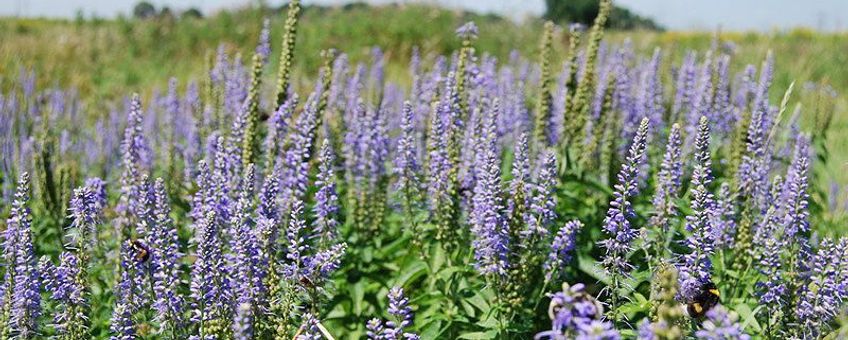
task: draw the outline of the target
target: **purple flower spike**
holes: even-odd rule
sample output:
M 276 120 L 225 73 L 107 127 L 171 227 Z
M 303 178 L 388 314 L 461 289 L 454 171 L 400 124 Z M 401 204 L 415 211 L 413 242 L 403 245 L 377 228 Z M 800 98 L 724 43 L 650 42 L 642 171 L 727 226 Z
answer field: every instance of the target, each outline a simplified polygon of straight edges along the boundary
M 830 328 L 830 323 L 840 312 L 843 301 L 847 298 L 844 279 L 848 276 L 848 255 L 845 248 L 848 243 L 848 239 L 843 238 L 838 241 L 825 237 L 821 242 L 816 252 L 810 258 L 807 265 L 810 271 L 799 292 L 799 301 L 796 306 L 795 317 L 800 324 L 803 334 L 802 338 L 818 338 Z
M 695 334 L 697 339 L 706 340 L 747 340 L 751 337 L 744 333 L 742 327 L 738 322 L 738 314 L 729 311 L 723 306 L 716 306 L 706 313 L 707 320 L 703 322 L 700 329 Z
M 120 197 L 116 209 L 120 217 L 116 224 L 118 230 L 125 238 L 131 235 L 132 214 L 140 209 L 139 187 L 141 183 L 142 171 L 142 160 L 147 154 L 148 150 L 142 129 L 143 120 L 140 100 L 138 95 L 134 93 L 130 106 L 127 124 L 121 146 L 122 160 L 122 167 Z
M 711 181 L 710 140 L 710 130 L 706 116 L 702 116 L 699 125 L 699 130 L 695 143 L 696 151 L 695 155 L 696 163 L 692 179 L 692 215 L 686 216 L 686 229 L 691 233 L 686 242 L 690 252 L 683 256 L 683 263 L 680 270 L 681 295 L 688 299 L 694 298 L 701 286 L 710 280 L 712 265 L 710 258 L 715 249 L 715 229 L 713 224 L 715 215 L 715 198 L 708 188 Z
M 402 120 L 400 126 L 402 135 L 398 141 L 396 155 L 394 162 L 394 171 L 397 176 L 396 190 L 400 192 L 409 192 L 416 193 L 419 189 L 419 177 L 420 165 L 418 161 L 418 151 L 416 150 L 414 113 L 411 102 L 404 102 Z
M 630 220 L 636 216 L 631 205 L 630 199 L 638 193 L 639 187 L 637 181 L 639 177 L 639 170 L 644 161 L 646 149 L 646 142 L 648 130 L 648 118 L 643 118 L 631 145 L 627 158 L 617 177 L 618 183 L 615 187 L 614 199 L 611 203 L 605 219 L 603 230 L 611 237 L 601 242 L 601 246 L 606 250 L 606 255 L 603 260 L 603 265 L 609 275 L 620 276 L 627 276 L 632 266 L 627 261 L 626 256 L 632 249 L 632 242 L 638 234 L 636 230 L 632 228 Z
M 37 321 L 41 314 L 40 277 L 37 260 L 35 256 L 31 228 L 32 220 L 28 206 L 30 185 L 28 173 L 24 172 L 20 176 L 5 234 L 4 245 L 5 255 L 10 266 L 6 273 L 7 277 L 5 284 L 13 288 L 11 297 L 10 326 L 12 333 L 23 339 L 34 338 L 38 333 L 38 325 Z
M 192 267 L 192 275 L 190 288 L 191 304 L 192 309 L 190 318 L 192 323 L 199 324 L 204 321 L 208 321 L 220 317 L 222 293 L 222 272 L 224 263 L 221 251 L 221 243 L 215 210 L 209 210 L 201 220 L 195 221 L 196 225 L 197 242 L 196 259 Z
M 669 219 L 677 216 L 677 210 L 674 204 L 674 200 L 678 197 L 680 190 L 683 164 L 681 154 L 681 146 L 682 142 L 680 132 L 680 128 L 678 124 L 674 124 L 671 129 L 669 135 L 665 153 L 656 180 L 656 191 L 652 201 L 656 211 L 655 215 L 650 218 L 651 225 L 659 231 L 663 239 L 669 230 Z
M 471 231 L 474 236 L 472 243 L 474 250 L 475 266 L 483 275 L 505 275 L 508 266 L 507 259 L 509 236 L 508 238 L 506 221 L 502 215 L 503 205 L 501 200 L 500 162 L 495 148 L 496 128 L 494 122 L 494 114 L 490 112 L 486 117 L 479 147 L 474 164 L 477 180 L 475 184 L 472 201 L 471 224 Z
M 369 320 L 366 325 L 368 339 L 373 340 L 418 340 L 419 336 L 415 333 L 405 332 L 405 329 L 412 326 L 414 317 L 412 310 L 408 305 L 409 300 L 404 295 L 402 287 L 393 287 L 388 294 L 388 313 L 392 316 L 391 320 L 385 322 L 377 318 Z
M 583 224 L 577 220 L 572 220 L 564 225 L 555 236 L 550 246 L 550 251 L 547 259 L 543 266 L 546 280 L 549 281 L 559 276 L 562 267 L 566 266 L 570 259 L 575 246 L 576 238 L 577 233 L 583 228 Z
M 464 24 L 456 29 L 455 33 L 459 38 L 468 40 L 472 40 L 477 38 L 479 31 L 476 25 L 473 21 L 469 21 Z
M 335 160 L 329 141 L 325 139 L 320 150 L 319 161 L 319 172 L 317 176 L 315 185 L 319 188 L 315 195 L 315 202 L 314 212 L 316 216 L 316 224 L 315 233 L 319 235 L 324 242 L 330 242 L 338 236 L 338 223 L 337 218 L 339 211 L 338 195 L 336 189 L 334 166 Z
M 271 30 L 270 27 L 270 21 L 268 18 L 264 18 L 262 28 L 260 32 L 259 41 L 256 47 L 255 53 L 260 56 L 261 63 L 266 63 L 271 52 L 270 41 Z
M 246 303 L 241 303 L 236 308 L 235 317 L 233 323 L 233 340 L 248 340 L 253 339 L 253 321 L 251 304 Z
M 85 183 L 85 187 L 94 195 L 95 203 L 97 203 L 98 210 L 101 210 L 106 206 L 107 202 L 107 198 L 106 183 L 102 179 L 95 177 L 91 178 L 88 178 Z
M 170 217 L 171 209 L 163 179 L 159 178 L 154 185 L 153 226 L 151 232 L 151 247 L 152 255 L 150 261 L 153 274 L 153 281 L 154 299 L 153 306 L 156 311 L 156 319 L 167 327 L 173 327 L 178 328 L 182 326 L 182 317 L 184 301 L 178 290 L 181 279 L 180 266 L 182 255 L 179 251 L 179 241 L 176 227 Z
M 323 338 L 320 327 L 320 322 L 316 319 L 314 315 L 310 313 L 303 314 L 303 323 L 300 328 L 302 332 L 297 336 L 296 340 L 319 340 Z
M 576 284 L 572 286 L 564 282 L 562 291 L 549 295 L 551 299 L 548 311 L 552 323 L 551 330 L 542 332 L 535 335 L 534 339 L 548 339 L 552 340 L 573 339 L 592 339 L 615 340 L 620 339 L 619 333 L 615 330 L 610 322 L 601 321 L 604 315 L 603 305 L 591 296 L 585 293 L 583 284 Z
M 557 164 L 557 160 L 555 154 L 549 150 L 542 154 L 539 166 L 538 175 L 534 185 L 535 189 L 530 198 L 530 210 L 534 216 L 529 221 L 527 228 L 530 233 L 543 237 L 547 235 L 549 226 L 556 218 L 556 191 L 558 183 Z
M 367 322 L 366 327 L 367 330 L 366 335 L 369 340 L 379 340 L 383 339 L 383 321 L 377 318 L 373 318 Z

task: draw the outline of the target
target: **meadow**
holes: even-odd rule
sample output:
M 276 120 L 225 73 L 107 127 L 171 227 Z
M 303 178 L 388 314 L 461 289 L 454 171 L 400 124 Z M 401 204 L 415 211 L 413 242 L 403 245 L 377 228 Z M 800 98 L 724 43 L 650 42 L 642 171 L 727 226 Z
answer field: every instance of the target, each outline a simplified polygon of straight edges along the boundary
M 519 24 L 497 17 L 417 5 L 251 8 L 217 13 L 207 18 L 99 19 L 0 19 L 0 109 L 2 269 L 0 339 L 321 339 L 635 339 L 839 339 L 847 334 L 848 256 L 845 224 L 848 109 L 844 94 L 848 87 L 848 34 L 797 30 L 770 33 L 605 31 L 603 10 L 593 27 L 557 26 L 533 19 Z
M 22 70 L 38 70 L 38 87 L 74 88 L 88 107 L 96 114 L 104 112 L 108 103 L 135 91 L 146 97 L 166 89 L 169 78 L 175 78 L 180 82 L 197 81 L 210 65 L 209 60 L 221 44 L 231 54 L 240 53 L 247 59 L 259 33 L 262 19 L 271 19 L 271 46 L 278 46 L 285 16 L 283 8 L 247 8 L 216 13 L 204 19 L 161 18 L 153 20 L 134 20 L 130 18 L 61 20 L 51 19 L 0 19 L 0 74 L 0 88 L 7 89 L 14 85 Z M 499 33 L 482 35 L 474 45 L 480 50 L 504 61 L 513 50 L 530 57 L 538 53 L 543 21 L 531 18 L 519 24 L 503 18 L 422 5 L 409 5 L 326 7 L 311 6 L 304 9 L 301 27 L 297 34 L 302 47 L 295 51 L 293 72 L 299 85 L 305 86 L 321 65 L 320 51 L 331 48 L 343 49 L 353 63 L 369 60 L 372 47 L 381 47 L 385 52 L 387 76 L 396 82 L 408 86 L 410 78 L 407 68 L 414 46 L 427 55 L 447 55 L 458 50 L 460 43 L 453 35 L 453 29 L 467 21 L 475 21 L 482 31 Z M 806 29 L 766 32 L 664 32 L 643 31 L 607 32 L 605 40 L 614 44 L 631 40 L 636 51 L 645 54 L 659 46 L 668 60 L 680 61 L 688 51 L 702 51 L 710 48 L 718 37 L 735 59 L 730 68 L 736 73 L 749 64 L 756 64 L 771 50 L 775 55 L 775 78 L 769 96 L 779 98 L 793 81 L 797 86 L 793 103 L 804 105 L 802 123 L 808 129 L 814 120 L 812 111 L 834 110 L 834 125 L 837 132 L 848 127 L 848 108 L 844 94 L 848 89 L 848 71 L 843 67 L 848 59 L 842 51 L 848 50 L 848 33 L 822 33 Z M 838 205 L 843 206 L 848 196 L 840 187 L 847 185 L 848 135 L 837 133 L 827 137 L 827 145 L 832 161 L 819 168 L 826 172 L 820 182 L 822 190 L 836 193 Z M 560 33 L 551 58 L 562 63 L 568 49 L 567 34 Z M 819 96 L 834 96 L 833 101 L 826 101 L 827 107 L 819 109 Z M 667 62 L 661 72 L 671 73 L 673 65 Z M 271 59 L 268 69 L 276 70 L 278 60 Z M 411 25 L 420 20 L 425 17 L 425 25 Z M 831 209 L 839 215 L 845 209 Z

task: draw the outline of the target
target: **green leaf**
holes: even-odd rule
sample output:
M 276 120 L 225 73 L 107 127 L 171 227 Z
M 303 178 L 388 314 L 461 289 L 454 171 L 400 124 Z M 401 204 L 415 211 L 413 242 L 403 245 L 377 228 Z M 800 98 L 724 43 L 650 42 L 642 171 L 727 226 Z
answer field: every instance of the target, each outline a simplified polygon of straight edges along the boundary
M 482 332 L 474 332 L 461 334 L 458 338 L 459 339 L 495 339 L 497 336 L 497 331 L 491 330 L 490 331 Z
M 486 329 L 490 329 L 494 328 L 498 326 L 498 322 L 497 318 L 493 317 L 493 313 L 489 313 L 490 315 L 477 323 L 477 325 L 481 327 Z
M 421 327 L 420 337 L 423 339 L 436 339 L 441 332 L 442 325 L 443 321 L 441 320 L 433 320 L 429 322 Z
M 595 259 L 592 258 L 587 255 L 582 255 L 577 258 L 578 262 L 578 267 L 579 269 L 593 278 L 607 285 L 611 283 L 610 279 L 604 272 L 604 271 Z
M 354 284 L 349 286 L 349 292 L 351 295 L 353 306 L 353 313 L 358 316 L 362 314 L 364 298 L 365 292 L 364 281 L 359 281 Z
M 470 304 L 467 300 L 463 299 L 459 300 L 460 304 L 462 307 L 465 313 L 465 315 L 467 315 L 473 318 L 476 317 L 476 311 L 473 305 Z
M 466 271 L 466 269 L 457 266 L 453 266 L 453 267 L 446 268 L 445 270 L 438 272 L 437 277 L 441 279 L 446 281 L 450 279 L 455 273 L 460 273 Z
M 744 303 L 740 303 L 735 306 L 734 310 L 739 316 L 743 329 L 748 329 L 748 326 L 755 333 L 762 333 L 762 328 L 759 324 L 756 318 L 756 314 L 763 306 L 759 306 L 753 310 L 750 307 L 750 306 Z
M 467 299 L 468 302 L 476 307 L 480 310 L 482 311 L 486 311 L 490 309 L 490 307 L 488 303 L 484 297 L 481 294 L 482 291 L 478 291 L 477 293 Z
M 628 295 L 636 289 L 641 283 L 649 281 L 651 277 L 652 273 L 649 271 L 633 271 L 630 276 L 624 280 L 624 287 L 622 294 L 624 295 Z
M 638 313 L 647 312 L 651 309 L 651 304 L 642 294 L 638 293 L 634 293 L 631 301 L 619 307 L 619 312 L 629 315 L 633 315 Z
M 373 252 L 373 248 L 368 247 L 364 247 L 366 248 L 361 249 L 362 262 L 366 263 L 370 263 L 373 260 L 374 256 Z
M 631 329 L 623 329 L 619 331 L 619 332 L 623 339 L 632 339 L 637 338 L 638 335 L 637 330 Z
M 431 260 L 431 274 L 439 272 L 441 268 L 444 264 L 446 259 L 445 257 L 446 255 L 444 249 L 438 244 L 432 244 L 430 248 L 430 252 L 429 252 Z
M 398 286 L 407 287 L 411 284 L 411 282 L 420 277 L 426 275 L 427 268 L 425 263 L 421 261 L 415 260 L 417 261 L 410 262 L 403 270 L 401 275 L 397 279 L 396 283 Z
M 409 238 L 406 234 L 394 240 L 392 243 L 385 246 L 379 250 L 379 256 L 384 258 L 389 257 L 400 252 L 402 248 L 406 247 L 408 246 L 407 242 Z

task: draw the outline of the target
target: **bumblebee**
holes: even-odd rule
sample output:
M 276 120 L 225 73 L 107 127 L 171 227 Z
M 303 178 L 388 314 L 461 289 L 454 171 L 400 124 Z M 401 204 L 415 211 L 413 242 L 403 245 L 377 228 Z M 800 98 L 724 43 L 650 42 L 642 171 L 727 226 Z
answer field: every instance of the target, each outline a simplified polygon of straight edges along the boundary
M 138 240 L 132 240 L 131 245 L 133 249 L 134 253 L 135 260 L 138 262 L 146 262 L 150 256 L 150 252 L 148 247 Z
M 302 276 L 299 281 L 300 281 L 301 285 L 306 288 L 315 288 L 315 284 L 309 278 L 305 276 Z
M 704 317 L 706 313 L 714 307 L 720 302 L 720 293 L 716 286 L 711 280 L 701 285 L 700 289 L 696 295 L 691 300 L 687 302 L 687 312 L 689 316 L 695 319 L 700 319 Z

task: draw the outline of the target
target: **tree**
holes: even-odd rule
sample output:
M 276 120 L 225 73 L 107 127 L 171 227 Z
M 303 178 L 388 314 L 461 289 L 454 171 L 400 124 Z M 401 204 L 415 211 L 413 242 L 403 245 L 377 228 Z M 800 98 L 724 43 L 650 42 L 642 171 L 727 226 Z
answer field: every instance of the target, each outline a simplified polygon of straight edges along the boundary
M 560 23 L 580 23 L 588 26 L 592 24 L 599 11 L 599 0 L 545 0 L 546 6 L 546 10 L 544 17 L 549 20 Z M 661 30 L 662 27 L 649 18 L 642 17 L 625 8 L 614 6 L 610 14 L 607 26 L 616 29 L 642 29 Z
M 169 20 L 173 20 L 175 16 L 173 12 L 169 7 L 165 6 L 160 11 L 158 15 L 159 19 Z
M 146 1 L 143 1 L 136 4 L 133 10 L 133 17 L 140 19 L 146 19 L 154 17 L 158 14 L 154 6 L 150 3 Z
M 202 13 L 199 9 L 195 8 L 190 8 L 188 9 L 182 13 L 181 17 L 185 19 L 190 19 L 188 18 L 195 19 L 199 19 L 203 17 Z

